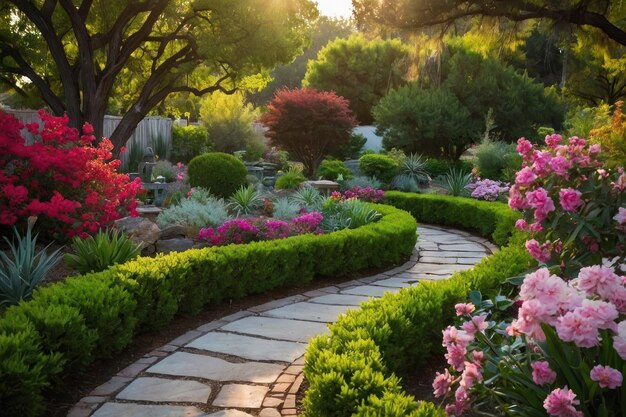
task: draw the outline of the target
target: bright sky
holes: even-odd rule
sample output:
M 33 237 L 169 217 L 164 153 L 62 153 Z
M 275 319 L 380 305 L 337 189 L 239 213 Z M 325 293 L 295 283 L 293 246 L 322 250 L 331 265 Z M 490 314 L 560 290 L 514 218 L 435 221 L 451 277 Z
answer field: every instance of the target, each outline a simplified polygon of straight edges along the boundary
M 324 15 L 334 17 L 350 18 L 352 14 L 352 4 L 351 0 L 316 0 L 318 4 L 318 8 L 321 15 Z

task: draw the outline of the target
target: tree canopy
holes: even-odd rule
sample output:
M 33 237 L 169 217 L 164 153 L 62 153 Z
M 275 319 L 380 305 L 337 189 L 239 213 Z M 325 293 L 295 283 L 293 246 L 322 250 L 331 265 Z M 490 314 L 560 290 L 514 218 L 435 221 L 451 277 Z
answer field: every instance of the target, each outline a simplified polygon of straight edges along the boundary
M 355 18 L 360 26 L 379 25 L 402 30 L 410 31 L 436 25 L 452 26 L 456 21 L 475 16 L 501 17 L 514 21 L 523 21 L 531 19 L 546 19 L 559 25 L 570 24 L 585 28 L 596 28 L 609 38 L 622 45 L 626 45 L 626 2 L 620 1 L 598 0 L 460 0 L 408 0 L 404 1 L 386 0 L 352 0 Z
M 232 93 L 238 88 L 256 85 L 267 79 L 267 72 L 277 64 L 289 62 L 307 43 L 307 28 L 317 15 L 315 4 L 308 0 L 197 0 L 193 1 L 151 0 L 126 1 L 122 0 L 5 0 L 0 5 L 0 82 L 26 93 L 32 86 L 55 114 L 67 113 L 73 126 L 78 126 L 87 120 L 94 125 L 96 135 L 101 135 L 104 114 L 114 98 L 124 118 L 110 138 L 119 152 L 138 122 L 172 93 L 187 93 L 199 96 L 217 91 Z
M 404 84 L 404 79 L 407 69 L 408 46 L 402 44 L 399 39 L 387 40 L 378 39 L 368 40 L 363 35 L 355 34 L 347 38 L 334 40 L 321 49 L 316 59 L 309 62 L 307 72 L 302 85 L 320 90 L 332 90 L 349 101 L 350 107 L 361 124 L 370 124 L 373 120 L 371 109 L 387 92 Z

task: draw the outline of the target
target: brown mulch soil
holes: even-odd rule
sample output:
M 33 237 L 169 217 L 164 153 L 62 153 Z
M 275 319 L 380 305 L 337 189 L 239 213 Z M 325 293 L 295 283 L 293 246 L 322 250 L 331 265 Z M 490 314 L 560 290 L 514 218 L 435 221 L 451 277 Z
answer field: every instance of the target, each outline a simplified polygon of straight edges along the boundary
M 375 269 L 363 271 L 358 274 L 336 278 L 317 278 L 309 283 L 294 287 L 274 290 L 265 294 L 247 296 L 243 299 L 231 300 L 222 304 L 209 306 L 195 316 L 184 316 L 175 318 L 165 329 L 137 335 L 128 347 L 113 358 L 96 362 L 85 372 L 71 377 L 66 380 L 64 391 L 51 394 L 47 399 L 48 408 L 45 415 L 49 417 L 65 417 L 70 409 L 82 398 L 88 395 L 96 387 L 106 382 L 120 371 L 153 350 L 166 344 L 175 338 L 206 323 L 251 307 L 312 290 L 337 284 L 361 277 L 371 276 L 389 269 L 385 268 L 381 270 Z

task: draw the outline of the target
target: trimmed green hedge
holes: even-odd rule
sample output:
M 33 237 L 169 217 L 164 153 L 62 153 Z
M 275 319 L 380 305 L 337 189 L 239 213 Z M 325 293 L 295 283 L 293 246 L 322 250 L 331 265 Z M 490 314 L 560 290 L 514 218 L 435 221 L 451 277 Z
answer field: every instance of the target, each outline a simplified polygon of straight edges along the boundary
M 306 394 L 304 417 L 378 416 L 391 417 L 442 417 L 446 414 L 431 403 L 416 402 L 413 397 L 404 393 L 398 376 L 412 372 L 435 355 L 443 355 L 441 344 L 441 331 L 453 321 L 455 303 L 465 302 L 471 290 L 486 290 L 495 288 L 506 278 L 520 274 L 534 264 L 522 245 L 525 236 L 513 230 L 516 214 L 503 204 L 443 196 L 389 192 L 386 202 L 413 213 L 417 219 L 431 223 L 474 229 L 484 236 L 491 236 L 495 242 L 508 245 L 495 254 L 484 259 L 471 270 L 455 273 L 449 280 L 423 283 L 363 304 L 359 310 L 351 310 L 330 328 L 330 336 L 321 336 L 312 341 L 306 352 L 305 374 L 311 386 Z
M 138 331 L 165 325 L 178 313 L 196 313 L 206 304 L 310 281 L 316 276 L 340 276 L 366 268 L 396 264 L 406 259 L 412 252 L 416 239 L 416 221 L 407 213 L 389 206 L 374 206 L 383 216 L 379 221 L 353 230 L 345 230 L 325 235 L 303 235 L 280 240 L 193 250 L 148 258 L 140 258 L 102 272 L 74 277 L 63 282 L 38 289 L 31 300 L 7 309 L 0 318 L 0 408 L 3 416 L 35 416 L 43 413 L 43 393 L 59 387 L 67 373 L 79 371 L 96 359 L 110 356 L 127 346 Z

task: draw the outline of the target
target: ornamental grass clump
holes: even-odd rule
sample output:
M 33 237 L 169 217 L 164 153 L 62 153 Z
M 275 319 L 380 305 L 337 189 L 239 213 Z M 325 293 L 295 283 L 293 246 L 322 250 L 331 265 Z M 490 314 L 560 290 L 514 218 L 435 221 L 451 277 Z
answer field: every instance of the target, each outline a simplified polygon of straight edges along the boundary
M 135 245 L 124 233 L 114 229 L 110 232 L 104 231 L 100 231 L 94 236 L 90 236 L 85 239 L 77 237 L 73 238 L 72 247 L 73 253 L 66 253 L 63 258 L 68 267 L 81 273 L 96 272 L 102 271 L 113 265 L 124 263 L 138 256 L 141 251 L 141 245 Z

